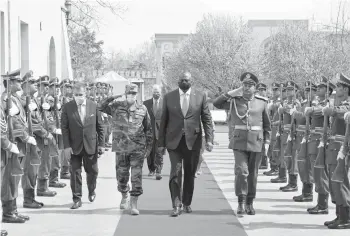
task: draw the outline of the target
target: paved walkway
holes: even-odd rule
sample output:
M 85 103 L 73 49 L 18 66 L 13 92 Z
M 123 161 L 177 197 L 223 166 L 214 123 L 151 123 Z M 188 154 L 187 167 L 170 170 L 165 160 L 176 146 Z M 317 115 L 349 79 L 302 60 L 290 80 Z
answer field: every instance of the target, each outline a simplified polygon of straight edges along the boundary
M 36 236 L 110 236 L 114 235 L 123 236 L 137 236 L 142 235 L 165 236 L 180 235 L 189 236 L 204 235 L 241 236 L 245 235 L 254 236 L 274 235 L 289 236 L 299 235 L 305 233 L 309 236 L 315 235 L 319 236 L 334 235 L 338 236 L 349 235 L 349 230 L 332 231 L 323 226 L 324 221 L 334 217 L 334 207 L 332 207 L 330 215 L 311 216 L 306 213 L 306 208 L 316 203 L 295 203 L 291 200 L 294 193 L 283 193 L 277 190 L 280 185 L 269 183 L 269 177 L 259 174 L 258 193 L 255 205 L 257 216 L 245 216 L 237 219 L 232 209 L 236 210 L 237 202 L 234 192 L 234 160 L 232 151 L 228 149 L 227 133 L 218 133 L 216 137 L 220 145 L 215 147 L 212 153 L 205 153 L 206 164 L 203 165 L 203 174 L 197 179 L 194 197 L 192 214 L 184 214 L 177 218 L 168 217 L 171 210 L 170 194 L 168 189 L 169 167 L 169 159 L 165 155 L 164 175 L 162 180 L 158 181 L 147 176 L 148 172 L 146 165 L 144 169 L 144 192 L 139 201 L 140 216 L 130 216 L 127 211 L 123 212 L 119 210 L 121 195 L 118 193 L 114 167 L 114 155 L 110 152 L 100 159 L 100 172 L 98 180 L 97 197 L 94 203 L 88 202 L 86 185 L 84 183 L 83 196 L 83 207 L 77 210 L 69 210 L 72 203 L 69 182 L 65 180 L 68 186 L 62 189 L 58 189 L 58 195 L 54 198 L 37 198 L 45 203 L 45 207 L 40 210 L 29 210 L 21 208 L 23 198 L 21 194 L 18 200 L 19 212 L 31 216 L 30 222 L 18 225 L 10 224 L 2 224 L 2 227 L 8 230 L 10 236 L 21 236 L 25 235 Z

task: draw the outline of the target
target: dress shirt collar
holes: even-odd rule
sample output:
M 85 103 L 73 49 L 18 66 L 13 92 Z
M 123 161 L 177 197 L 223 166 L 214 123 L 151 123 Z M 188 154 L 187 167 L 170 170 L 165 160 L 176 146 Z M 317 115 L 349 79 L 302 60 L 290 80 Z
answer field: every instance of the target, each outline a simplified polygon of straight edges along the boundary
M 86 106 L 86 99 L 84 99 L 83 104 L 82 102 L 81 106 Z M 78 107 L 80 105 L 75 101 Z
M 184 93 L 179 87 L 179 91 L 180 95 L 181 96 L 185 94 L 189 96 L 191 92 L 191 88 L 190 87 L 186 93 Z

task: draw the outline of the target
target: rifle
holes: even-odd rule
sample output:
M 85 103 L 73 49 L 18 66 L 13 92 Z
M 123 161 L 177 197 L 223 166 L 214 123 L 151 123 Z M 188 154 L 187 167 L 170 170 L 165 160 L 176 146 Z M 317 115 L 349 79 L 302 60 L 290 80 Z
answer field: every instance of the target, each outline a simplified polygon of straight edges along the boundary
M 29 106 L 31 102 L 31 97 L 29 87 L 29 78 L 32 77 L 33 73 L 34 72 L 30 71 L 24 76 L 27 78 L 26 85 L 26 113 L 28 128 L 28 132 L 29 136 L 34 137 L 32 120 L 32 116 Z M 30 164 L 33 165 L 40 165 L 41 163 L 40 157 L 39 157 L 36 146 L 27 143 L 26 146 L 26 154 L 27 158 L 29 155 L 30 159 Z
M 283 131 L 283 114 L 278 114 L 279 116 L 279 123 L 278 130 L 276 136 L 276 142 L 273 148 L 273 151 L 280 151 L 281 149 L 281 144 L 282 146 L 281 139 L 281 135 Z M 282 82 L 280 85 L 280 97 L 281 95 L 280 103 L 281 101 L 280 106 L 284 107 L 283 106 L 283 88 L 284 86 Z M 278 113 L 278 110 L 277 111 Z
M 57 85 L 56 81 L 58 81 L 58 80 L 56 77 L 55 80 L 53 87 L 54 91 L 54 116 L 56 129 L 61 129 L 60 118 L 58 109 L 58 105 L 59 101 L 58 94 L 56 92 L 56 85 Z M 55 134 L 56 141 L 57 145 L 57 147 L 59 150 L 61 146 L 62 148 L 63 143 L 62 136 Z
M 49 131 L 49 127 L 47 117 L 47 111 L 44 109 L 42 107 L 45 102 L 45 99 L 44 94 L 41 87 L 42 83 L 41 85 L 41 80 L 39 77 L 39 84 L 40 100 L 41 106 L 42 118 L 44 123 L 44 127 L 46 131 Z M 49 145 L 48 140 L 46 139 L 44 139 L 44 144 L 45 146 Z
M 12 103 L 11 92 L 9 88 L 10 87 L 9 80 L 10 77 L 8 71 L 7 74 L 8 79 L 6 89 L 7 94 L 7 98 L 6 102 L 7 104 L 7 123 L 8 127 L 7 128 L 9 141 L 17 146 L 17 142 L 15 141 L 15 137 L 13 127 L 13 123 L 12 116 L 10 116 L 9 112 L 12 107 Z M 8 151 L 7 153 L 6 151 L 7 160 L 10 160 L 9 164 L 11 165 L 11 175 L 14 176 L 22 176 L 24 173 L 23 168 L 22 168 L 17 154 L 12 153 Z
M 296 138 L 296 123 L 295 116 L 296 115 L 292 114 L 291 119 L 291 127 L 290 134 L 287 140 L 287 144 L 284 155 L 287 156 L 292 156 L 293 152 L 293 140 L 297 139 Z M 296 99 L 295 84 L 293 85 L 294 89 L 293 108 L 296 109 Z

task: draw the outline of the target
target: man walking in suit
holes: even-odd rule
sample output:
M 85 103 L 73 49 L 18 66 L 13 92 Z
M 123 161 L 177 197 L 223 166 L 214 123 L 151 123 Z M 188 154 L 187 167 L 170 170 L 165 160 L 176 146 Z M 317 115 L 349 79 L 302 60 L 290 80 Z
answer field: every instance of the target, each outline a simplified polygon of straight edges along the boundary
M 202 135 L 201 122 L 202 122 L 205 134 L 206 144 L 206 150 L 211 151 L 213 147 L 212 143 L 213 141 L 212 130 L 213 130 L 211 114 L 208 107 L 205 94 L 191 88 L 192 80 L 190 72 L 185 72 L 178 81 L 179 88 L 166 94 L 163 99 L 163 108 L 159 133 L 159 151 L 163 153 L 166 146 L 170 157 L 171 164 L 171 168 L 169 184 L 173 207 L 171 216 L 176 217 L 181 214 L 181 208 L 183 203 L 185 213 L 191 213 L 192 211 L 190 206 L 192 201 L 194 186 L 195 175 L 199 159 L 202 142 Z M 182 201 L 180 199 L 180 193 L 182 182 L 182 162 L 184 167 L 184 184 L 183 188 Z
M 147 158 L 148 167 L 149 171 L 149 176 L 153 176 L 156 172 L 156 180 L 162 180 L 161 172 L 163 165 L 163 157 L 164 153 L 159 152 L 158 147 L 158 143 L 159 131 L 160 121 L 162 113 L 162 105 L 163 101 L 161 97 L 161 87 L 158 85 L 153 85 L 153 98 L 145 101 L 144 103 L 150 115 L 154 139 L 153 144 L 152 150 L 150 154 Z
M 76 83 L 74 86 L 74 100 L 64 104 L 61 119 L 61 125 L 64 147 L 66 149 L 71 149 L 71 159 L 70 163 L 71 173 L 70 181 L 74 204 L 72 205 L 71 209 L 76 209 L 81 207 L 82 187 L 81 167 L 83 162 L 85 170 L 87 174 L 87 183 L 89 194 L 89 201 L 93 202 L 96 196 L 95 190 L 96 186 L 96 181 L 98 173 L 98 165 L 97 163 L 98 153 L 103 153 L 104 149 L 104 134 L 99 112 L 97 109 L 97 104 L 86 98 L 85 85 L 84 83 Z

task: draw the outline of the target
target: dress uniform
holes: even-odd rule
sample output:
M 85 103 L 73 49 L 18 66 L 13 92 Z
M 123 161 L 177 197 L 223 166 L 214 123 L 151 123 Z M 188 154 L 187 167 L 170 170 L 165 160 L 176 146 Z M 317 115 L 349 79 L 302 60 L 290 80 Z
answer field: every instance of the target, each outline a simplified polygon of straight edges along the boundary
M 12 108 L 8 110 L 6 104 L 8 98 L 6 91 L 2 95 L 2 103 L 6 114 L 12 116 L 13 135 L 17 144 L 20 153 L 17 157 L 21 162 L 21 166 L 25 157 L 27 147 L 26 149 L 27 144 L 36 145 L 34 137 L 28 135 L 28 127 L 26 121 L 26 115 L 20 100 L 16 92 L 21 90 L 20 84 L 23 80 L 19 77 L 20 71 L 19 69 L 9 74 L 2 77 L 5 79 L 4 84 L 5 88 L 10 89 Z M 17 202 L 19 181 L 21 180 L 21 176 L 13 173 L 13 166 L 7 164 L 2 174 L 2 178 L 1 197 L 3 213 L 2 214 L 2 223 L 23 223 L 29 220 L 30 217 L 19 214 L 17 210 Z M 0 156 L 4 156 L 2 152 Z M 24 169 L 22 165 L 20 169 Z M 23 178 L 23 172 L 21 174 Z
M 246 93 L 244 89 L 254 89 L 258 81 L 257 77 L 251 73 L 247 72 L 242 75 L 240 79 L 243 83 L 243 87 L 229 92 L 218 97 L 213 103 L 216 108 L 221 109 L 231 110 L 229 127 L 230 125 L 232 130 L 229 148 L 233 150 L 235 161 L 235 191 L 239 203 L 237 211 L 238 215 L 244 213 L 243 205 L 246 201 L 245 212 L 250 215 L 254 215 L 255 211 L 253 207 L 253 200 L 256 195 L 256 190 L 258 173 L 258 169 L 261 162 L 263 146 L 268 150 L 268 146 L 270 142 L 270 121 L 267 108 L 267 99 L 257 95 Z M 227 101 L 231 98 L 234 108 L 230 109 L 230 102 Z
M 298 128 L 300 135 L 304 135 L 301 137 L 303 138 L 298 149 L 297 154 L 298 173 L 303 184 L 302 190 L 302 194 L 298 196 L 293 197 L 293 200 L 297 202 L 313 202 L 313 167 L 315 160 L 314 158 L 313 162 L 308 155 L 308 147 L 311 134 L 310 130 L 311 126 L 311 117 L 304 115 L 306 109 L 315 105 L 314 99 L 317 86 L 310 81 L 306 81 L 305 84 L 304 89 L 307 99 L 302 102 L 302 109 L 294 113 L 298 124 Z M 304 127 L 305 123 L 305 130 L 300 128 Z
M 346 175 L 343 182 L 336 181 L 332 181 L 335 169 L 338 163 L 338 159 L 343 159 L 348 152 L 347 145 L 343 143 L 349 141 L 344 138 L 346 126 L 345 125 L 344 114 L 350 110 L 349 94 L 350 86 L 350 78 L 342 74 L 338 74 L 337 83 L 337 97 L 340 104 L 331 108 L 324 108 L 323 111 L 325 115 L 327 114 L 331 116 L 332 120 L 331 129 L 331 135 L 329 138 L 329 143 L 326 152 L 326 164 L 328 164 L 329 178 L 329 185 L 332 202 L 336 204 L 336 213 L 337 217 L 335 220 L 324 223 L 331 229 L 343 229 L 350 228 L 349 208 L 350 204 L 349 190 L 348 186 L 349 186 L 348 176 Z M 344 166 L 346 173 L 350 166 Z M 348 88 L 348 91 L 344 91 L 343 88 Z
M 317 204 L 315 207 L 309 208 L 307 210 L 309 214 L 328 214 L 328 208 L 329 190 L 328 177 L 324 163 L 326 162 L 322 161 L 322 165 L 316 165 L 316 161 L 319 154 L 324 156 L 324 140 L 328 134 L 324 134 L 324 124 L 328 125 L 329 121 L 328 117 L 324 117 L 322 110 L 324 107 L 328 106 L 328 98 L 336 87 L 333 83 L 329 82 L 329 81 L 326 77 L 322 76 L 322 81 L 318 84 L 317 95 L 318 99 L 316 105 L 311 108 L 307 108 L 305 111 L 305 116 L 311 116 L 311 120 L 310 135 L 308 142 L 307 150 L 308 156 L 311 162 L 311 167 L 313 167 L 313 178 L 315 185 L 315 190 L 318 194 Z
M 45 141 L 41 144 L 43 145 L 39 153 L 41 157 L 41 163 L 39 167 L 38 173 L 37 194 L 38 196 L 49 197 L 53 197 L 57 194 L 55 191 L 51 191 L 48 187 L 53 156 L 58 156 L 58 151 L 56 141 L 54 138 L 54 144 L 50 142 Z M 50 106 L 47 102 L 45 98 L 47 94 L 49 86 L 49 77 L 46 75 L 40 77 L 37 83 L 39 87 L 38 92 L 38 99 L 40 96 L 40 102 L 36 100 L 40 105 L 39 105 L 43 122 L 43 127 L 53 135 L 57 132 L 52 126 L 52 122 L 50 122 Z M 57 152 L 53 152 L 53 150 L 57 150 Z
M 266 92 L 267 92 L 267 85 L 261 82 L 256 85 L 257 93 L 259 96 L 264 97 L 268 100 Z M 265 151 L 264 146 L 263 147 L 262 153 L 263 153 L 261 164 L 259 168 L 260 169 L 267 169 L 268 167 L 268 158 Z
M 273 97 L 269 105 L 268 106 L 269 115 L 271 122 L 271 141 L 268 152 L 268 157 L 270 161 L 270 166 L 271 170 L 263 173 L 265 175 L 269 176 L 278 175 L 279 157 L 279 151 L 274 151 L 274 147 L 276 143 L 279 136 L 277 136 L 279 125 L 279 119 L 278 108 L 281 104 L 281 100 L 280 96 L 282 95 L 280 92 L 281 88 L 281 84 L 274 82 L 273 84 L 272 82 Z
M 153 135 L 151 121 L 147 109 L 144 105 L 140 104 L 135 101 L 132 105 L 125 101 L 118 101 L 114 99 L 121 97 L 121 95 L 117 95 L 106 99 L 101 104 L 100 111 L 112 116 L 112 133 L 113 137 L 112 148 L 112 152 L 116 152 L 116 167 L 118 186 L 118 191 L 122 193 L 122 200 L 120 206 L 121 209 L 126 209 L 128 201 L 128 193 L 130 189 L 128 183 L 131 168 L 131 181 L 132 187 L 130 192 L 131 198 L 131 214 L 138 215 L 137 204 L 138 197 L 143 193 L 142 182 L 142 170 L 144 159 L 151 151 L 153 142 Z M 130 93 L 136 95 L 138 92 L 138 87 L 134 84 L 126 85 L 125 93 L 127 97 Z
M 297 109 L 301 106 L 299 101 L 295 97 L 296 90 L 298 89 L 298 85 L 292 81 L 288 81 L 285 86 L 287 91 L 287 99 L 283 102 L 283 106 L 278 109 L 279 114 L 282 114 L 282 131 L 281 138 L 280 167 L 281 177 L 283 178 L 272 179 L 271 182 L 276 183 L 281 183 L 286 181 L 286 173 L 288 170 L 288 184 L 279 189 L 285 192 L 298 191 L 297 182 L 297 178 L 298 174 L 296 156 L 297 145 L 296 145 L 298 141 L 301 142 L 301 139 L 299 140 L 301 134 L 297 135 L 297 132 L 302 132 L 302 130 L 297 130 L 296 123 L 293 114 Z M 298 140 L 295 139 L 298 138 Z

